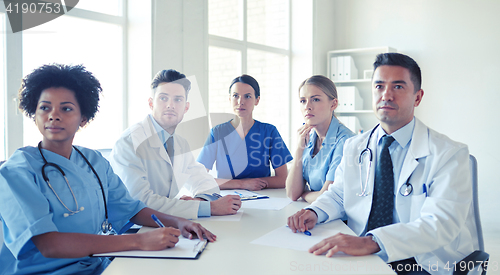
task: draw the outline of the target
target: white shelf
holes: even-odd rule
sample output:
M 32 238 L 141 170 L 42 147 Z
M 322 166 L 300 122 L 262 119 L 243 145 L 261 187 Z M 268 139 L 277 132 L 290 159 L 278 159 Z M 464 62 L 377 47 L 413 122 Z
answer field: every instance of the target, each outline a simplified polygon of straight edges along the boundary
M 386 46 L 384 47 L 376 47 L 368 48 L 348 49 L 338 50 L 328 51 L 328 57 L 339 55 L 352 55 L 350 56 L 365 54 L 374 54 L 392 52 L 397 52 L 396 49 Z
M 365 114 L 369 114 L 373 115 L 374 114 L 373 110 L 357 110 L 353 111 L 342 111 L 336 112 L 334 113 L 340 115 L 344 116 L 348 115 Z
M 333 82 L 336 84 L 353 84 L 370 83 L 371 81 L 371 79 L 354 79 L 350 80 L 337 80 Z
M 346 126 L 355 128 L 360 127 L 365 131 L 370 129 L 376 125 L 379 122 L 371 108 L 372 102 L 372 94 L 370 86 L 371 82 L 371 79 L 363 79 L 341 80 L 333 80 L 336 86 L 340 87 L 351 86 L 357 87 L 360 96 L 363 100 L 362 110 L 348 111 L 339 111 L 334 114 L 340 117 L 353 116 L 358 118 L 359 122 L 359 126 L 354 126 L 350 121 L 350 126 L 346 125 Z M 358 71 L 358 77 L 364 77 L 364 70 L 373 70 L 373 63 L 377 54 L 383 53 L 396 52 L 398 51 L 394 48 L 386 46 L 384 47 L 378 47 L 351 49 L 333 50 L 327 52 L 327 68 L 328 76 L 331 76 L 331 61 L 333 57 L 346 56 L 351 56 Z M 356 132 L 357 130 L 350 129 Z

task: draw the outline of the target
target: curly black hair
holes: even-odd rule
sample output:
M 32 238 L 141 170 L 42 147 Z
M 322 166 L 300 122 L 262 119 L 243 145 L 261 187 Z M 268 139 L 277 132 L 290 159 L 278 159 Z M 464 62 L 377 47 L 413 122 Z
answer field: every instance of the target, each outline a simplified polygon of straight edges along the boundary
M 99 97 L 102 90 L 100 83 L 91 72 L 87 71 L 83 65 L 46 64 L 36 69 L 25 77 L 22 81 L 19 93 L 19 108 L 30 118 L 35 119 L 35 115 L 39 99 L 41 94 L 45 89 L 62 87 L 74 92 L 77 101 L 80 107 L 81 113 L 89 123 L 94 117 L 99 108 Z

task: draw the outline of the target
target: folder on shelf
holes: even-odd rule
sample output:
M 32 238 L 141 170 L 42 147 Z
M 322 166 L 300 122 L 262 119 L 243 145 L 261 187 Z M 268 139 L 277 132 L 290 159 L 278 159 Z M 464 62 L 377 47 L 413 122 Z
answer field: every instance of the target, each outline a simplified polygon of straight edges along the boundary
M 344 59 L 343 64 L 344 68 L 343 73 L 344 71 L 344 79 L 342 80 L 349 80 L 358 79 L 358 71 L 355 65 L 354 60 L 352 57 L 353 56 L 345 56 L 343 57 Z
M 338 57 L 332 57 L 330 61 L 330 78 L 333 82 L 334 81 L 338 80 L 338 74 L 337 70 L 338 66 L 337 63 Z
M 341 86 L 337 88 L 338 106 L 336 111 L 341 112 L 346 112 L 359 110 L 363 110 L 363 101 L 356 86 Z
M 339 56 L 337 59 L 337 73 L 338 77 L 337 80 L 341 81 L 344 80 L 344 56 Z

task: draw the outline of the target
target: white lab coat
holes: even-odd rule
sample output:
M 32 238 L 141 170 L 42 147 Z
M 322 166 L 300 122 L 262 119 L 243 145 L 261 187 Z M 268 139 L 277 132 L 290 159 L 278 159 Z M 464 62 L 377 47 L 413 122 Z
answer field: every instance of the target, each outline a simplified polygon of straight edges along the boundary
M 425 269 L 432 274 L 451 274 L 455 264 L 478 248 L 474 217 L 471 206 L 472 196 L 472 187 L 469 166 L 469 153 L 466 145 L 450 140 L 449 138 L 430 129 L 417 119 L 415 119 L 415 126 L 410 146 L 404 161 L 395 193 L 395 206 L 400 222 L 369 231 L 377 236 L 385 248 L 388 258 L 387 263 L 412 257 Z M 364 197 L 357 196 L 361 191 L 358 159 L 361 151 L 365 149 L 369 132 L 345 141 L 343 158 L 336 172 L 334 184 L 312 204 L 326 212 L 329 216 L 328 221 L 340 218 L 347 214 L 349 227 L 358 235 L 365 235 L 372 202 L 376 155 L 376 138 L 370 139 L 370 147 L 373 152 L 374 161 L 369 177 L 367 191 L 369 195 Z M 400 195 L 399 191 L 411 174 L 410 182 L 414 188 L 412 194 L 406 197 Z M 364 184 L 369 163 L 365 161 L 362 171 Z M 423 192 L 423 184 L 427 185 L 428 197 Z
M 175 180 L 170 181 L 172 168 L 170 159 L 152 123 L 149 115 L 143 121 L 132 126 L 125 131 L 115 145 L 110 155 L 110 162 L 116 174 L 120 176 L 133 198 L 141 200 L 149 207 L 161 212 L 190 219 L 196 219 L 198 215 L 199 201 L 191 201 L 179 200 L 179 192 L 183 186 L 191 195 L 220 193 L 217 183 L 212 176 L 208 174 L 204 166 L 196 162 L 185 139 L 174 133 L 174 159 L 173 172 Z

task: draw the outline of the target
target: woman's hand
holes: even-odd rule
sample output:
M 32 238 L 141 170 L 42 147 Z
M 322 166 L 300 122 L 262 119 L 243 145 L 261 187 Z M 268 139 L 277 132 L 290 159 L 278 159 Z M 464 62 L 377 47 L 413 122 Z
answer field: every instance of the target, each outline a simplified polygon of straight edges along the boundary
M 298 148 L 302 150 L 306 147 L 309 142 L 310 131 L 314 128 L 313 126 L 306 124 L 302 125 L 297 131 L 298 139 Z
M 139 238 L 139 246 L 140 250 L 162 250 L 168 248 L 174 247 L 178 240 L 179 235 L 180 236 L 181 232 L 180 230 L 172 227 L 163 227 L 165 228 L 160 228 L 144 233 L 139 233 L 135 235 Z
M 256 191 L 261 190 L 267 187 L 268 187 L 268 183 L 266 180 L 259 178 L 250 178 L 246 179 L 241 179 L 240 182 L 240 188 L 238 189 L 244 189 L 252 191 Z
M 191 239 L 195 238 L 199 238 L 200 240 L 204 240 L 204 236 L 209 241 L 213 243 L 216 239 L 216 235 L 215 235 L 205 228 L 198 223 L 193 222 L 186 219 L 180 218 L 178 218 L 178 222 L 177 225 L 182 235 L 187 238 Z

